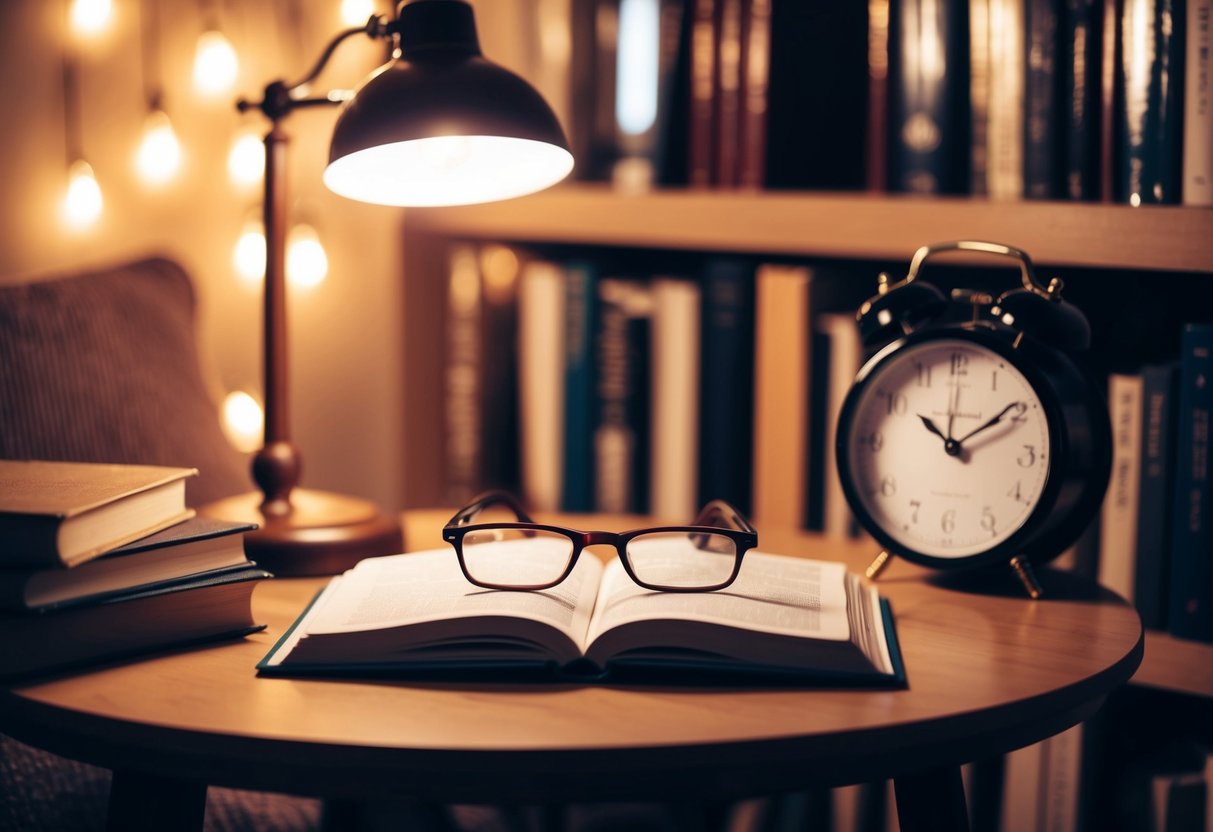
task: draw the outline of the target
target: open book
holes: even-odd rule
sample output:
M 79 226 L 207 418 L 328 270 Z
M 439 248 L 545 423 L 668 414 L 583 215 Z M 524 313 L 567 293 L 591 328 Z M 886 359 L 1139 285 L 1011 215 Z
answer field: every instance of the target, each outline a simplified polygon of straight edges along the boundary
M 323 675 L 546 668 L 571 676 L 601 677 L 635 671 L 703 671 L 811 678 L 848 683 L 905 684 L 890 608 L 873 589 L 840 564 L 755 552 L 748 553 L 737 580 L 726 589 L 701 594 L 648 591 L 631 582 L 617 559 L 605 564 L 586 552 L 571 575 L 557 587 L 542 591 L 485 590 L 465 581 L 452 551 L 448 549 L 366 559 L 331 581 L 257 667 L 263 675 Z M 527 556 L 528 541 L 519 540 L 517 556 L 521 568 Z

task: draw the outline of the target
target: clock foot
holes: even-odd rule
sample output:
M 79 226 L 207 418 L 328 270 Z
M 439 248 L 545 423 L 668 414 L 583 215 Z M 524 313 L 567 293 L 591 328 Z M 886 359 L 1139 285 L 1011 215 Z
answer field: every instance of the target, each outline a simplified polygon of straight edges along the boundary
M 865 576 L 870 579 L 875 580 L 888 564 L 891 558 L 891 554 L 886 550 L 881 550 L 865 571 Z
M 1040 598 L 1042 594 L 1042 589 L 1035 575 L 1029 560 L 1021 555 L 1017 555 L 1010 560 L 1011 567 L 1022 584 L 1029 597 L 1035 600 Z

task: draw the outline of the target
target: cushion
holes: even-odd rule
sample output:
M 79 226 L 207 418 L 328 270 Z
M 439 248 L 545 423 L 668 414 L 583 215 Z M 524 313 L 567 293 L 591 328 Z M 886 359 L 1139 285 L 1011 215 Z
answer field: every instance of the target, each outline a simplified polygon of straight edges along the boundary
M 92 462 L 122 462 L 197 467 L 201 474 L 187 484 L 187 500 L 194 506 L 253 489 L 247 459 L 228 443 L 221 430 L 217 407 L 203 379 L 196 341 L 196 299 L 190 278 L 179 265 L 161 257 L 45 282 L 0 287 L 0 459 L 42 458 Z

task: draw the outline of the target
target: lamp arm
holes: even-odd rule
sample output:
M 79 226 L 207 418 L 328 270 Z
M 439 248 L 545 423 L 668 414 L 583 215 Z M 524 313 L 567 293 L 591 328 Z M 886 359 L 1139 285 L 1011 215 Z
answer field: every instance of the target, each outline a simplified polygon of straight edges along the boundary
M 372 15 L 364 25 L 344 30 L 335 35 L 325 48 L 310 71 L 301 80 L 286 86 L 289 92 L 294 93 L 301 87 L 310 83 L 316 79 L 324 69 L 341 43 L 350 38 L 359 34 L 364 34 L 373 40 L 385 37 L 390 34 L 388 21 L 383 16 Z

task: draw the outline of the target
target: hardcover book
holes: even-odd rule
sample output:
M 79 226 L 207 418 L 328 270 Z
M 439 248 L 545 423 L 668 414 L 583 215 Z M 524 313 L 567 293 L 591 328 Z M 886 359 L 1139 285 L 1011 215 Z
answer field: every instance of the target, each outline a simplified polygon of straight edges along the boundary
M 366 559 L 331 581 L 257 667 L 262 675 L 422 674 L 447 672 L 528 670 L 590 679 L 677 672 L 682 679 L 705 673 L 901 686 L 906 681 L 889 608 L 872 587 L 839 564 L 750 551 L 735 582 L 723 591 L 696 593 L 651 592 L 631 582 L 617 559 L 606 563 L 584 555 L 566 581 L 547 591 L 485 591 L 466 582 L 450 549 Z M 523 568 L 533 541 L 519 539 L 517 555 Z
M 109 550 L 189 518 L 194 513 L 185 507 L 185 479 L 198 473 L 196 469 L 158 466 L 25 460 L 0 460 L 0 564 L 4 567 L 70 567 L 96 557 Z
M 68 605 L 93 602 L 138 588 L 146 589 L 213 570 L 251 565 L 245 554 L 243 533 L 255 529 L 256 525 L 196 517 L 114 550 L 100 557 L 72 568 L 24 569 L 0 569 L 0 610 L 47 611 Z

